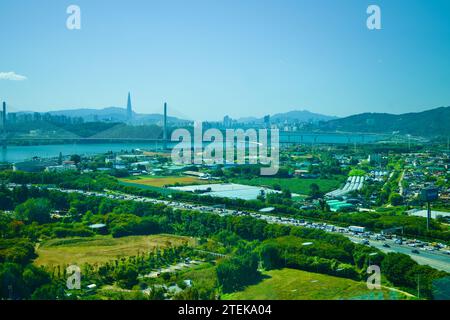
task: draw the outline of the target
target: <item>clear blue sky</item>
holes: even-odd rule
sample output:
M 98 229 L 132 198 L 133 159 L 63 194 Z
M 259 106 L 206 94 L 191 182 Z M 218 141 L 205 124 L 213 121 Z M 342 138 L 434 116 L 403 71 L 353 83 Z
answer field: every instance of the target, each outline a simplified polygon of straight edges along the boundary
M 14 72 L 28 79 L 20 81 L 0 80 L 0 99 L 6 99 L 15 109 L 45 111 L 63 108 L 125 106 L 127 92 L 131 90 L 135 111 L 144 113 L 161 112 L 164 100 L 177 110 L 176 115 L 184 115 L 192 119 L 220 119 L 227 114 L 233 117 L 258 116 L 297 109 L 306 109 L 314 112 L 342 116 L 364 112 L 380 112 L 403 113 L 450 105 L 450 0 L 386 0 L 307 1 L 295 0 L 159 0 L 116 0 L 0 0 L 0 72 Z M 371 31 L 366 28 L 366 9 L 369 4 L 378 4 L 382 11 L 382 31 Z M 81 6 L 82 30 L 72 32 L 66 28 L 66 9 L 71 3 Z

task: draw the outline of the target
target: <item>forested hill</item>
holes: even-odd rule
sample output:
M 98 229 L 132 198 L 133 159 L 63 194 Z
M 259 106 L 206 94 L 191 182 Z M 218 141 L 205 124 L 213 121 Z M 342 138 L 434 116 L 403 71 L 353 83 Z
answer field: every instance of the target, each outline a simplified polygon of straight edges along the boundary
M 409 134 L 417 136 L 433 137 L 440 136 L 446 136 L 450 135 L 450 107 L 442 107 L 417 113 L 409 113 L 398 115 L 382 113 L 365 113 L 344 118 L 329 121 L 321 125 L 321 129 L 328 131 L 363 132 L 380 133 L 390 133 L 397 132 L 401 134 Z

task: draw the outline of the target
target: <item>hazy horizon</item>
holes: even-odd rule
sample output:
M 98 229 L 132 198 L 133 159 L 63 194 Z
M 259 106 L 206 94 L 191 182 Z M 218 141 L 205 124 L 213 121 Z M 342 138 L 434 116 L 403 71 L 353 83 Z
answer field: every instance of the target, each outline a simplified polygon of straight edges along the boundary
M 123 107 L 126 103 L 126 94 L 131 90 L 134 111 L 138 113 L 162 113 L 162 106 L 165 101 L 169 104 L 169 116 L 200 120 L 221 120 L 226 114 L 233 118 L 254 117 L 299 110 L 340 117 L 367 112 L 376 112 L 397 114 L 422 111 L 450 105 L 450 2 L 443 0 L 429 1 L 350 1 L 343 3 L 332 1 L 210 1 L 142 1 L 112 2 L 104 0 L 88 1 L 21 1 L 3 0 L 0 5 L 0 36 L 8 46 L 0 52 L 0 100 L 6 100 L 12 111 L 54 111 L 64 109 Z M 367 8 L 371 3 L 381 7 L 382 30 L 370 30 L 366 28 Z M 67 7 L 76 3 L 81 9 L 81 30 L 66 29 Z
M 240 116 L 235 118 L 231 117 L 234 120 L 244 119 L 249 118 L 253 118 L 262 119 L 266 115 L 273 116 L 279 114 L 283 114 L 291 112 L 308 112 L 325 116 L 340 118 L 344 118 L 349 116 L 361 114 L 366 113 L 378 113 L 376 112 L 364 112 L 340 116 L 329 114 L 325 114 L 319 113 L 306 109 L 294 109 L 281 112 L 274 112 L 265 114 L 261 116 L 255 115 L 248 115 Z M 122 108 L 126 113 L 126 106 L 109 106 L 107 107 L 84 107 L 62 108 L 56 108 L 49 110 L 30 110 L 32 109 L 24 110 L 16 110 L 10 112 L 22 112 L 27 113 L 38 112 L 38 113 L 71 111 L 82 110 L 102 110 L 112 108 Z M 450 106 L 438 106 L 430 108 L 425 108 L 422 110 L 407 112 L 398 113 L 392 112 L 378 112 L 380 113 L 398 115 L 409 113 L 418 113 L 444 107 L 446 108 Z M 203 119 L 203 121 L 222 121 L 224 116 L 229 116 L 229 114 L 223 114 L 223 117 L 218 116 L 214 119 Z M 163 115 L 163 112 L 156 111 L 151 113 L 139 112 L 133 110 L 134 113 L 143 115 L 148 114 L 154 114 Z M 182 118 L 169 112 L 168 117 L 174 117 L 179 118 L 182 120 L 196 120 L 198 119 L 186 118 Z M 170 112 L 170 105 L 169 110 Z

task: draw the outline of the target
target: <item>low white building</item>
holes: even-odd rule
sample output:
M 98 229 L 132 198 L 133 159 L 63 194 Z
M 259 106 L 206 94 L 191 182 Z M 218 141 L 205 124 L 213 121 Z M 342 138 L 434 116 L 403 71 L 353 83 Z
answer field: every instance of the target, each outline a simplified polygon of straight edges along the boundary
M 62 164 L 64 165 L 48 166 L 46 167 L 45 171 L 48 172 L 61 172 L 72 171 L 76 171 L 77 169 L 76 165 L 72 164 Z

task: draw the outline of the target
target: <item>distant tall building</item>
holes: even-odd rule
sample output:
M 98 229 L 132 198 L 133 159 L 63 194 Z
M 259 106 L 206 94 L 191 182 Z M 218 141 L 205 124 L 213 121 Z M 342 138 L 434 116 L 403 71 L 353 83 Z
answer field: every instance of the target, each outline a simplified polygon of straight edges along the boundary
M 1 142 L 2 148 L 2 149 L 6 149 L 7 145 L 7 142 L 5 137 L 7 132 L 6 123 L 7 116 L 6 109 L 6 102 L 3 102 L 3 106 L 1 114 L 2 116 L 2 128 L 0 132 L 4 136 Z
M 131 95 L 132 94 L 128 93 L 127 106 L 127 120 L 131 120 L 133 116 L 132 106 L 131 101 Z
M 5 133 L 6 131 L 6 121 L 7 117 L 6 108 L 6 102 L 3 102 L 2 117 L 2 132 Z
M 232 119 L 227 115 L 226 115 L 223 120 L 223 125 L 226 129 L 227 128 L 231 127 L 232 121 Z
M 269 128 L 270 126 L 270 115 L 266 115 L 265 117 L 264 115 L 264 123 L 266 128 Z

